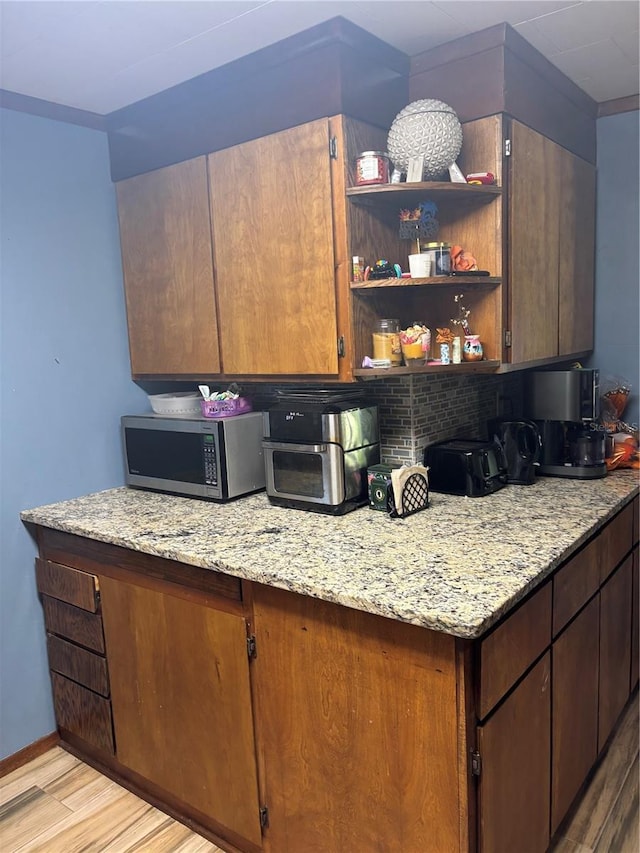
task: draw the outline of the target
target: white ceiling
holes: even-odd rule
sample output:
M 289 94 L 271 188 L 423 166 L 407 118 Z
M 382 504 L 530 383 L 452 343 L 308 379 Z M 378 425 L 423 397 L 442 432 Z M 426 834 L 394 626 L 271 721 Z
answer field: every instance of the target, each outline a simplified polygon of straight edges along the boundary
M 103 115 L 163 90 L 335 16 L 340 15 L 410 55 L 495 24 L 507 22 L 598 103 L 639 93 L 639 0 L 588 0 L 584 2 L 560 2 L 549 0 L 349 0 L 161 0 L 0 0 L 0 85 L 2 89 Z

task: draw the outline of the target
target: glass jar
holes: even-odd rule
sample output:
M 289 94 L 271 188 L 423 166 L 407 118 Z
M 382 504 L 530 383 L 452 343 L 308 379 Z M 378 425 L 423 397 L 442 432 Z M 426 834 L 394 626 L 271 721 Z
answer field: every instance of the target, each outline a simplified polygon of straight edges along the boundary
M 451 245 L 445 242 L 429 242 L 422 246 L 421 251 L 427 254 L 431 259 L 431 275 L 434 276 L 450 275 L 451 265 L 450 253 Z
M 389 157 L 386 153 L 377 151 L 367 151 L 360 154 L 356 160 L 356 185 L 384 184 L 389 183 L 390 175 L 390 162 Z
M 373 359 L 388 359 L 393 367 L 402 365 L 402 354 L 400 340 L 400 323 L 398 319 L 382 318 L 377 323 L 372 333 L 373 349 Z

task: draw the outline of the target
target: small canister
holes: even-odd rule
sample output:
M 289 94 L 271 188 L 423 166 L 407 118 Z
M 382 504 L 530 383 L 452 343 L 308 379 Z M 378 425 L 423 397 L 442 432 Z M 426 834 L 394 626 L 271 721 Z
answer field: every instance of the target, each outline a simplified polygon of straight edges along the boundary
M 431 259 L 431 276 L 438 276 L 449 275 L 451 268 L 450 251 L 451 247 L 449 243 L 443 242 L 431 242 L 426 244 L 422 247 L 422 251 L 427 254 Z
M 391 362 L 391 366 L 400 366 L 402 363 L 402 355 L 400 339 L 400 323 L 398 319 L 382 318 L 378 322 L 372 334 L 373 354 L 373 359 L 387 359 Z
M 356 185 L 388 184 L 390 177 L 390 162 L 388 154 L 376 151 L 367 151 L 360 154 L 356 160 Z

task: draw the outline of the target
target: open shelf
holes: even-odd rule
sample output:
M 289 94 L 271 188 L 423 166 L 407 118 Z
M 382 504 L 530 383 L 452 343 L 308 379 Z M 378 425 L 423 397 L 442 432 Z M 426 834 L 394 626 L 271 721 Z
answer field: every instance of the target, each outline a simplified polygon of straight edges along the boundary
M 463 362 L 459 364 L 444 365 L 437 363 L 433 363 L 418 367 L 364 368 L 355 368 L 352 374 L 358 378 L 369 379 L 389 378 L 398 376 L 432 374 L 455 373 L 493 373 L 500 367 L 500 360 L 483 360 L 476 362 Z
M 474 285 L 489 285 L 494 286 L 501 283 L 501 277 L 483 276 L 472 276 L 457 275 L 453 276 L 438 276 L 426 278 L 397 278 L 375 279 L 362 282 L 350 282 L 351 289 L 361 291 L 374 291 L 383 288 L 407 288 L 423 286 L 433 286 L 456 287 Z
M 444 182 L 417 182 L 410 184 L 406 183 L 370 185 L 351 187 L 346 190 L 346 196 L 356 202 L 379 202 L 386 198 L 396 204 L 409 206 L 414 205 L 420 196 L 442 201 L 455 198 L 456 203 L 466 200 L 478 203 L 488 202 L 502 194 L 502 188 L 495 185 L 472 185 L 464 183 Z

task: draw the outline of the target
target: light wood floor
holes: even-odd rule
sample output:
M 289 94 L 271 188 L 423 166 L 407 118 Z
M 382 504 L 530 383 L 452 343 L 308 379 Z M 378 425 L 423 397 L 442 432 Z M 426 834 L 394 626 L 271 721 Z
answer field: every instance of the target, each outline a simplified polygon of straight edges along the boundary
M 0 851 L 6 853 L 161 853 L 221 853 L 219 848 L 113 782 L 58 746 L 0 779 Z M 639 723 L 638 698 L 638 693 L 620 723 L 606 754 L 577 805 L 561 829 L 561 836 L 551 849 L 553 853 L 640 853 L 640 837 L 638 801 L 639 777 L 638 757 Z M 341 851 L 314 851 L 318 853 L 345 853 Z

